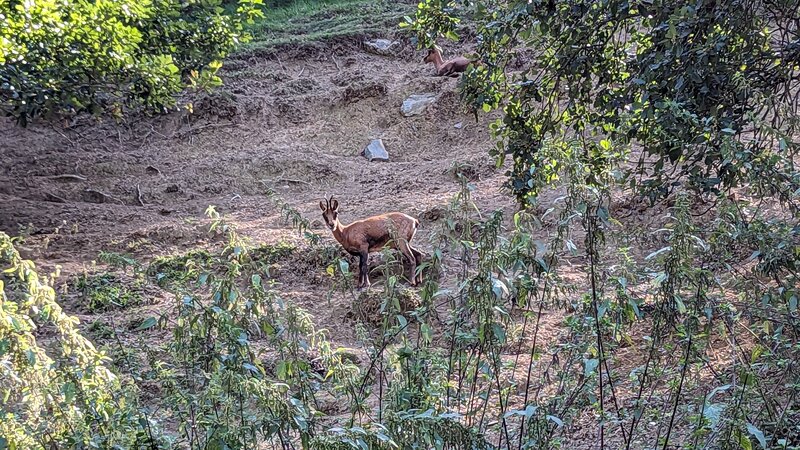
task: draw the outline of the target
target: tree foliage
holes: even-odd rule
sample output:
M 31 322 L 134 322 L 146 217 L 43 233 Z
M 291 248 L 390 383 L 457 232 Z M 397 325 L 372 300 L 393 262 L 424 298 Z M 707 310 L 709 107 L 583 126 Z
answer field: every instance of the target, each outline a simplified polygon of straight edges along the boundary
M 447 10 L 470 16 L 477 24 L 477 55 L 482 62 L 463 78 L 462 91 L 466 100 L 476 108 L 503 110 L 503 117 L 492 127 L 500 142 L 494 153 L 499 162 L 511 157 L 510 187 L 522 199 L 536 193 L 558 170 L 558 162 L 547 162 L 537 156 L 548 139 L 581 138 L 586 154 L 600 163 L 602 153 L 613 145 L 641 149 L 630 181 L 656 198 L 680 184 L 704 192 L 715 192 L 749 182 L 788 201 L 800 185 L 791 157 L 797 154 L 798 107 L 796 99 L 800 77 L 800 35 L 795 25 L 800 17 L 795 0 L 760 1 L 631 1 L 627 0 L 575 1 L 544 0 L 503 2 L 427 0 L 409 24 L 423 40 L 430 39 L 431 33 L 447 36 L 455 30 Z M 511 71 L 510 64 L 523 60 L 522 69 Z
M 96 1 L 62 0 L 11 0 L 0 3 L 0 109 L 24 126 L 31 118 L 83 112 L 98 113 L 107 109 L 118 114 L 125 105 L 142 105 L 155 111 L 175 105 L 174 95 L 187 86 L 212 87 L 220 82 L 215 74 L 223 57 L 244 37 L 242 23 L 262 14 L 258 8 L 262 0 L 239 0 L 236 5 L 226 7 L 221 0 L 100 0 Z

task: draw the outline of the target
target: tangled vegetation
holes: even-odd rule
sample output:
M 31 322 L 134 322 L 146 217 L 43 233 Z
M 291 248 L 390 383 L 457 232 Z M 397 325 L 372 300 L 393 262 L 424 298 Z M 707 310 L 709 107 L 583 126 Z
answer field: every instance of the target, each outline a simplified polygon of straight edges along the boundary
M 526 276 L 524 308 L 532 304 L 537 325 L 543 308 L 562 307 L 573 334 L 561 351 L 571 353 L 578 367 L 562 364 L 556 375 L 563 383 L 556 396 L 529 398 L 530 380 L 525 381 L 525 404 L 503 420 L 500 444 L 519 438 L 514 448 L 554 448 L 563 436 L 542 416 L 569 422 L 588 406 L 594 408 L 600 448 L 798 448 L 800 442 L 798 394 L 798 259 L 800 255 L 800 222 L 797 217 L 800 174 L 796 169 L 798 120 L 796 94 L 800 77 L 796 2 L 530 1 L 511 2 L 427 0 L 403 25 L 415 31 L 420 44 L 430 45 L 439 37 L 455 38 L 462 20 L 476 25 L 476 63 L 460 82 L 462 98 L 476 110 L 501 109 L 502 115 L 491 127 L 498 144 L 492 152 L 499 166 L 511 159 L 508 187 L 527 211 L 547 189 L 567 189 L 560 202 L 532 218 L 534 224 L 546 216 L 558 216 L 559 233 L 539 245 L 538 267 Z M 650 243 L 632 234 L 611 209 L 620 196 L 649 199 L 649 207 L 670 210 L 662 228 Z M 555 291 L 564 286 L 558 261 L 568 255 L 581 256 L 589 271 L 581 302 L 565 305 Z M 650 350 L 632 371 L 617 355 L 630 345 Z M 709 363 L 724 342 L 732 362 L 721 370 Z M 518 418 L 518 434 L 509 433 L 506 421 Z M 499 408 L 505 410 L 498 382 Z M 648 256 L 636 254 L 657 245 Z M 583 245 L 571 241 L 580 235 Z

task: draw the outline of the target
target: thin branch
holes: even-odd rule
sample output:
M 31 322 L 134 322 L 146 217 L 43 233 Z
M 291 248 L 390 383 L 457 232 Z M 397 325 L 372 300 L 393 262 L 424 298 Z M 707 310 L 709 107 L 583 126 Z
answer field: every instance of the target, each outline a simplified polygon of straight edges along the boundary
M 145 204 L 142 197 L 142 193 L 140 187 L 140 186 L 137 182 L 136 188 L 137 196 L 137 200 L 140 205 L 140 206 L 144 207 L 146 205 Z
M 59 175 L 48 176 L 44 178 L 56 180 L 62 180 L 83 181 L 87 181 L 87 178 L 83 176 L 75 174 L 61 174 Z

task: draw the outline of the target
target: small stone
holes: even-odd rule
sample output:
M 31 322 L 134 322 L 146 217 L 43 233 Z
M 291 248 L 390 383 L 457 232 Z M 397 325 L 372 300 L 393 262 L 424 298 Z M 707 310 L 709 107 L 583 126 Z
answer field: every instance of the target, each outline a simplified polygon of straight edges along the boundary
M 370 41 L 364 41 L 364 44 L 367 50 L 373 53 L 384 56 L 389 56 L 394 55 L 396 50 L 399 46 L 399 43 L 396 41 L 392 41 L 385 39 L 378 39 Z
M 376 139 L 371 141 L 369 145 L 360 153 L 370 161 L 376 160 L 383 161 L 389 161 L 389 156 L 383 144 L 381 139 Z
M 436 100 L 436 95 L 431 93 L 427 93 L 423 94 L 414 94 L 408 97 L 403 103 L 401 109 L 402 114 L 407 117 L 420 114 L 431 104 Z
M 458 129 L 462 129 L 463 125 L 463 123 L 461 122 L 459 122 L 454 125 L 454 128 Z

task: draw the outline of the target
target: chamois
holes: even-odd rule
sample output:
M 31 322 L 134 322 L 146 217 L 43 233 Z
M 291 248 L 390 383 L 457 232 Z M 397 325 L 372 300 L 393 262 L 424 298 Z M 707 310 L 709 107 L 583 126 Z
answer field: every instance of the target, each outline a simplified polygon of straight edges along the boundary
M 459 73 L 464 72 L 468 66 L 473 62 L 468 59 L 460 56 L 444 62 L 440 51 L 437 47 L 433 47 L 428 50 L 428 54 L 422 61 L 426 63 L 433 63 L 435 67 L 437 76 L 444 76 L 457 77 Z
M 397 212 L 392 212 L 371 217 L 345 225 L 338 220 L 338 210 L 339 202 L 332 197 L 319 205 L 326 223 L 332 232 L 334 237 L 349 254 L 359 257 L 359 288 L 370 286 L 368 270 L 368 254 L 380 250 L 387 246 L 398 250 L 411 262 L 411 285 L 415 285 L 422 281 L 422 275 L 416 273 L 417 266 L 422 263 L 422 253 L 410 246 L 410 242 L 414 236 L 419 224 L 418 220 L 408 215 Z

